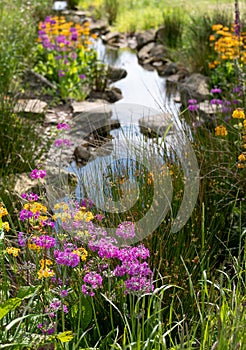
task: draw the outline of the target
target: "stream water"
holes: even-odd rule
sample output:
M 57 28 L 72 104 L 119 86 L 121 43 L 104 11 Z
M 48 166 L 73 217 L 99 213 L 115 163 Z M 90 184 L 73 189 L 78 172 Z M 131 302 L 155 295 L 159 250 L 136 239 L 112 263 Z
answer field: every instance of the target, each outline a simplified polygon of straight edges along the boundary
M 141 134 L 138 121 L 141 117 L 155 115 L 165 112 L 169 112 L 173 118 L 173 122 L 177 124 L 179 128 L 183 126 L 178 118 L 180 105 L 174 102 L 172 95 L 167 96 L 165 87 L 166 79 L 159 76 L 155 70 L 151 71 L 146 70 L 138 64 L 137 56 L 135 52 L 129 49 L 123 49 L 117 50 L 108 48 L 99 41 L 97 47 L 99 59 L 108 64 L 126 69 L 127 76 L 111 85 L 119 88 L 124 98 L 112 105 L 112 119 L 117 118 L 120 122 L 121 128 L 112 130 L 110 133 L 112 138 L 104 147 L 103 155 L 90 162 L 85 166 L 79 168 L 74 161 L 67 170 L 76 174 L 79 180 L 79 184 L 76 190 L 76 195 L 79 199 L 86 197 L 91 198 L 99 208 L 105 209 L 105 199 L 104 194 L 100 195 L 99 194 L 104 186 L 105 179 L 110 171 L 117 168 L 117 163 L 119 164 L 117 172 L 126 166 L 129 170 L 129 159 L 131 159 L 131 166 L 135 168 L 137 163 L 143 163 L 144 158 L 144 166 L 149 167 L 150 172 L 155 168 L 164 165 L 163 156 L 164 151 L 163 146 L 163 142 L 165 142 L 165 152 L 169 147 L 173 148 L 178 143 L 176 135 L 171 134 L 165 137 L 165 141 L 160 139 L 157 146 L 152 139 L 148 139 Z M 134 182 L 134 171 L 130 171 L 130 176 Z

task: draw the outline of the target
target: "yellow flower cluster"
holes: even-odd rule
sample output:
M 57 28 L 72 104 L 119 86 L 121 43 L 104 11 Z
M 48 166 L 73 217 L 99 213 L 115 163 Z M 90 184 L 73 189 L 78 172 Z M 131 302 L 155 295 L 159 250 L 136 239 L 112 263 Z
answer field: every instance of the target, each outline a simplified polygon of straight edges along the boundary
M 220 125 L 216 127 L 215 130 L 215 136 L 223 136 L 221 137 L 227 136 L 228 133 L 226 127 L 222 125 Z
M 9 223 L 7 222 L 3 222 L 2 224 L 2 228 L 8 232 L 9 232 L 10 228 Z
M 232 116 L 234 119 L 245 119 L 245 114 L 243 109 L 242 108 L 238 108 L 233 111 Z
M 29 202 L 24 205 L 24 209 L 28 210 L 35 214 L 38 212 L 41 213 L 41 212 L 46 213 L 47 211 L 47 207 L 41 204 L 42 203 L 34 202 Z
M 41 259 L 40 262 L 40 266 L 41 264 L 40 270 L 38 272 L 38 279 L 51 277 L 54 276 L 54 271 L 48 267 L 53 264 L 51 260 L 47 259 Z
M 59 203 L 55 204 L 54 209 L 57 210 L 61 210 L 53 215 L 53 220 L 61 219 L 62 222 L 68 222 L 71 220 L 78 222 L 81 221 L 88 222 L 94 219 L 94 216 L 92 212 L 88 211 L 87 212 L 85 207 L 81 207 L 78 209 L 74 209 L 70 208 L 68 204 L 64 202 Z
M 17 257 L 20 251 L 20 250 L 19 248 L 11 247 L 7 247 L 6 250 L 7 253 L 14 256 L 15 257 Z
M 236 35 L 233 27 L 229 29 L 230 28 L 224 26 L 220 24 L 216 24 L 212 26 L 212 30 L 216 33 L 213 35 L 211 35 L 209 39 L 211 43 L 211 46 L 213 46 L 215 51 L 218 55 L 218 59 L 214 60 L 213 62 L 209 63 L 209 68 L 213 69 L 214 68 L 222 63 L 223 61 L 228 60 L 232 61 L 233 60 L 238 59 L 242 64 L 246 64 L 246 33 L 241 33 L 240 38 Z
M 0 206 L 0 218 L 2 218 L 4 216 L 8 215 L 8 213 L 6 209 L 7 208 L 4 208 L 1 204 Z
M 85 261 L 88 255 L 88 253 L 85 248 L 81 247 L 77 249 L 72 252 L 72 253 L 76 254 L 80 257 L 82 261 Z

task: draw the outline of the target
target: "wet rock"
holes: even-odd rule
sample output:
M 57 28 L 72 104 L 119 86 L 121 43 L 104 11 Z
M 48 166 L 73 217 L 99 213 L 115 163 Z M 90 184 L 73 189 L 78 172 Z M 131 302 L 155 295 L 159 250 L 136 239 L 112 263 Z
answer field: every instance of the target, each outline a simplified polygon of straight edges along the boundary
M 122 48 L 127 46 L 127 41 L 125 35 L 122 34 L 118 32 L 109 32 L 106 34 L 101 36 L 103 43 L 106 43 L 104 44 L 109 45 L 116 48 Z
M 209 90 L 208 86 L 209 78 L 201 74 L 197 73 L 196 73 L 194 74 L 193 74 L 185 80 L 185 82 L 180 84 L 179 89 L 182 104 L 187 106 L 187 101 L 192 98 L 192 99 L 196 99 L 199 103 L 209 98 Z
M 73 111 L 73 115 L 75 116 L 82 113 L 87 114 L 89 115 L 93 113 L 95 119 L 96 118 L 101 118 L 102 116 L 105 118 L 110 118 L 112 115 L 112 109 L 108 102 L 107 102 L 102 99 L 96 99 L 98 100 L 91 101 L 75 102 L 77 101 L 72 102 L 71 105 Z
M 146 116 L 140 119 L 139 120 L 140 131 L 145 135 L 154 137 L 159 136 L 161 136 L 160 137 L 164 135 L 171 122 L 171 118 L 172 118 L 171 114 L 167 113 L 161 113 L 161 114 L 150 116 Z
M 115 82 L 124 78 L 127 76 L 127 72 L 126 70 L 122 68 L 109 65 L 107 69 L 107 77 L 110 81 L 111 82 Z
M 165 64 L 168 60 L 169 55 L 170 57 L 170 53 L 169 51 L 164 45 L 158 44 L 151 42 L 142 48 L 138 53 L 138 55 L 139 63 L 144 65 L 149 64 L 153 64 L 154 62 L 158 62 L 162 61 Z
M 96 21 L 90 21 L 90 33 L 100 33 L 105 34 L 107 31 L 107 21 L 103 20 L 100 20 Z
M 151 29 L 152 30 L 144 31 L 146 32 L 141 32 L 136 34 L 136 46 L 137 50 L 139 50 L 144 46 L 151 42 L 154 42 L 155 40 L 155 31 Z

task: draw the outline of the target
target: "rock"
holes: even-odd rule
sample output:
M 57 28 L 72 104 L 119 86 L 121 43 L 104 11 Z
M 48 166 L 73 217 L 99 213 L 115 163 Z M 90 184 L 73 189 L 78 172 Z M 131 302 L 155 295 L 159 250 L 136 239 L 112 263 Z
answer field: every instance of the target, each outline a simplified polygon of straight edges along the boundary
M 140 62 L 143 62 L 150 57 L 150 54 L 151 48 L 152 50 L 155 45 L 155 43 L 153 42 L 151 42 L 141 48 L 137 55 L 138 58 Z
M 125 35 L 122 34 L 118 32 L 109 32 L 106 34 L 101 36 L 103 43 L 106 43 L 104 44 L 109 45 L 116 48 L 122 48 L 127 46 L 127 41 Z
M 38 99 L 21 99 L 19 100 L 18 100 L 16 106 L 15 104 L 14 110 L 15 112 L 19 112 L 26 113 L 43 115 L 48 107 L 47 103 Z
M 155 41 L 162 44 L 164 43 L 165 33 L 165 28 L 166 27 L 162 26 L 156 31 L 155 36 Z
M 199 102 L 201 102 L 209 98 L 209 90 L 208 86 L 209 78 L 199 73 L 194 73 L 196 74 L 193 74 L 185 80 L 185 82 L 180 84 L 179 89 L 182 104 L 186 106 L 189 99 L 195 99 Z
M 172 116 L 168 113 L 161 113 L 161 114 L 150 116 L 146 116 L 140 119 L 139 120 L 140 131 L 145 135 L 154 137 L 159 136 L 161 136 L 160 137 L 164 135 L 166 130 L 170 124 Z
M 177 74 L 178 68 L 177 64 L 174 63 L 169 61 L 169 62 L 164 65 L 157 67 L 156 68 L 158 72 L 159 75 L 162 76 L 167 76 L 174 75 L 176 72 Z
M 152 64 L 155 62 L 159 62 L 161 61 L 165 63 L 168 61 L 167 57 L 171 55 L 169 51 L 164 45 L 158 44 L 151 42 L 142 48 L 138 53 L 138 55 L 139 63 L 144 65 L 147 64 Z
M 146 32 L 141 32 L 136 34 L 136 44 L 137 50 L 139 50 L 144 46 L 151 42 L 154 42 L 155 40 L 155 31 L 151 29 L 152 30 L 144 31 Z
M 42 188 L 46 180 L 42 179 L 31 179 L 30 177 L 30 173 L 21 173 L 23 174 L 18 174 L 15 176 L 15 180 L 14 193 L 18 195 L 19 196 L 21 196 L 22 193 L 26 193 L 33 192 L 39 194 L 40 192 L 41 186 Z
M 74 151 L 74 156 L 77 164 L 78 163 L 86 164 L 91 156 L 91 154 L 87 148 L 79 145 L 79 146 L 76 147 Z
M 91 22 L 90 23 L 90 33 L 104 33 L 102 34 L 106 33 L 107 29 L 107 21 L 103 20 L 97 20 L 99 21 Z
M 115 82 L 126 77 L 127 76 L 127 72 L 126 70 L 122 68 L 109 65 L 108 64 L 107 73 L 107 77 L 110 81 L 111 82 Z
M 116 41 L 121 37 L 121 33 L 117 32 L 109 32 L 106 34 L 101 36 L 103 43 L 107 44 L 108 42 L 114 40 L 112 41 Z
M 113 88 L 107 88 L 103 91 L 91 91 L 88 97 L 90 99 L 101 99 L 106 101 L 110 103 L 113 103 L 119 101 L 123 97 L 120 89 L 116 87 L 111 87 Z
M 205 120 L 212 121 L 212 118 L 217 114 L 222 111 L 222 105 L 217 105 L 211 104 L 209 100 L 207 100 L 200 103 L 199 104 L 199 116 L 203 118 Z
M 100 119 L 103 115 L 104 118 L 110 118 L 112 115 L 112 109 L 108 102 L 107 102 L 102 99 L 99 99 L 95 101 L 87 101 L 77 102 L 75 101 L 71 103 L 71 108 L 72 106 L 73 113 L 75 116 L 82 113 L 88 114 L 89 116 L 92 112 L 96 119 L 98 116 Z

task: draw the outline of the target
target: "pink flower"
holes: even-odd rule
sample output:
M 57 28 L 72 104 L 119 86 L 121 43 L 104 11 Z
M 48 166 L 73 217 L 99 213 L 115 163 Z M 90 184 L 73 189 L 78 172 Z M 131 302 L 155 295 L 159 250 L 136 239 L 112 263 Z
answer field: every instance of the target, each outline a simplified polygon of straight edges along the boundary
M 30 177 L 34 179 L 43 178 L 46 176 L 46 170 L 42 169 L 38 170 L 40 169 L 35 169 L 31 172 Z

